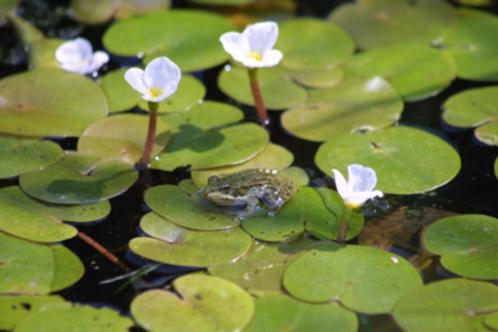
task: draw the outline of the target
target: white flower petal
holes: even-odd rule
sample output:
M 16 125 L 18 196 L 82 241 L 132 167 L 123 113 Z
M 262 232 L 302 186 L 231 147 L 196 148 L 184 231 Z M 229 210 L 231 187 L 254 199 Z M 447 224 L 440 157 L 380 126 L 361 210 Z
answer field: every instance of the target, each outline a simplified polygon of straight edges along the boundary
M 163 99 L 175 92 L 178 84 L 181 78 L 181 71 L 179 67 L 167 57 L 160 57 L 153 60 L 146 66 L 144 76 L 144 80 L 147 88 L 155 88 L 162 89 L 165 93 L 165 97 L 163 95 Z
M 92 60 L 88 67 L 86 71 L 88 71 L 85 73 L 92 73 L 96 71 L 105 64 L 109 61 L 109 56 L 106 52 L 100 51 L 98 51 L 94 53 Z
M 281 51 L 274 49 L 272 50 L 266 51 L 263 56 L 263 67 L 271 67 L 275 66 L 280 62 L 283 57 L 283 55 Z
M 377 180 L 375 171 L 371 168 L 367 167 L 357 164 L 352 164 L 348 166 L 348 175 L 350 187 L 353 192 L 357 192 L 370 191 L 376 186 Z
M 238 61 L 241 57 L 245 57 L 250 50 L 248 41 L 243 34 L 236 32 L 227 32 L 222 35 L 219 39 L 225 51 L 228 53 Z
M 262 54 L 272 49 L 276 42 L 278 37 L 278 25 L 274 22 L 262 22 L 247 26 L 243 33 L 244 37 L 248 40 L 249 46 L 250 51 L 256 52 L 260 52 Z
M 347 205 L 354 208 L 359 207 L 364 204 L 367 200 L 372 199 L 376 197 L 382 197 L 383 193 L 381 191 L 375 190 L 377 191 L 359 192 L 353 192 L 345 201 Z
M 334 178 L 337 190 L 340 196 L 345 200 L 350 196 L 351 192 L 348 184 L 342 173 L 335 169 L 332 169 L 333 175 L 334 173 Z
M 136 68 L 129 68 L 125 73 L 124 77 L 127 82 L 131 85 L 131 87 L 142 94 L 145 94 L 147 90 L 147 86 L 146 88 L 143 76 L 144 78 L 144 72 L 142 69 Z

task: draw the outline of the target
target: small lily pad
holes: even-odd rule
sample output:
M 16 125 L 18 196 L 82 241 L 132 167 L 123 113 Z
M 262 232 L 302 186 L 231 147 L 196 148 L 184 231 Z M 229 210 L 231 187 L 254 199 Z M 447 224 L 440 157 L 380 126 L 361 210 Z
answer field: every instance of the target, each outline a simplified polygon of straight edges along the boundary
M 314 88 L 327 88 L 336 86 L 342 80 L 344 76 L 344 72 L 342 67 L 335 67 L 331 69 L 324 68 L 316 69 L 286 69 L 286 73 L 295 81 L 300 84 L 307 87 Z
M 201 332 L 222 331 L 240 331 L 249 323 L 254 311 L 254 302 L 250 295 L 233 283 L 216 277 L 200 275 L 187 275 L 174 280 L 173 285 L 178 295 L 172 292 L 161 290 L 153 290 L 143 293 L 134 299 L 131 305 L 131 312 L 138 324 L 148 331 L 197 331 Z
M 230 228 L 237 225 L 234 217 L 226 214 L 219 208 L 213 204 L 203 199 L 202 195 L 190 194 L 178 187 L 173 185 L 162 185 L 149 188 L 145 193 L 145 201 L 152 210 L 170 221 L 182 227 L 197 230 L 220 230 Z
M 498 279 L 498 220 L 492 217 L 483 215 L 463 215 L 441 219 L 429 226 L 423 234 L 422 241 L 429 252 L 442 256 L 441 263 L 444 267 L 450 271 L 468 278 L 490 280 Z
M 111 113 L 122 112 L 131 109 L 137 105 L 140 99 L 140 95 L 128 84 L 124 78 L 124 75 L 128 68 L 121 68 L 105 74 L 98 82 L 108 99 L 109 111 Z
M 250 123 L 241 124 L 212 130 L 203 130 L 196 125 L 186 124 L 180 126 L 180 131 L 173 133 L 171 140 L 165 151 L 160 154 L 152 160 L 150 167 L 166 171 L 170 171 L 182 166 L 189 166 L 193 170 L 225 166 L 239 164 L 249 160 L 264 150 L 269 142 L 269 136 L 267 131 L 258 125 Z
M 0 136 L 0 155 L 4 156 L 8 156 L 8 158 L 3 158 L 0 162 L 0 178 L 8 178 L 46 166 L 55 162 L 63 156 L 63 152 L 59 145 L 50 141 L 42 141 L 34 139 L 23 138 L 12 136 Z
M 355 314 L 335 303 L 325 304 L 311 304 L 298 301 L 288 296 L 279 294 L 270 294 L 256 298 L 255 302 L 256 306 L 255 314 L 249 326 L 245 331 L 249 332 L 270 331 L 282 331 L 305 332 L 311 331 L 318 332 L 338 331 L 345 332 L 355 332 L 358 328 L 358 320 Z
M 281 170 L 291 165 L 293 161 L 294 157 L 291 152 L 281 146 L 270 143 L 265 149 L 265 150 L 246 162 L 238 165 L 201 170 L 192 172 L 192 179 L 199 188 L 207 186 L 208 180 L 211 176 L 232 174 L 243 170 L 252 169 L 268 169 Z
M 307 19 L 294 19 L 283 21 L 279 26 L 279 37 L 275 48 L 281 50 L 284 55 L 282 62 L 282 66 L 290 68 L 303 68 L 307 69 L 318 68 L 332 68 L 343 62 L 353 54 L 354 48 L 354 44 L 350 36 L 335 24 L 317 19 L 305 18 Z
M 299 167 L 289 167 L 284 169 L 279 172 L 279 176 L 284 179 L 291 181 L 295 188 L 299 188 L 305 186 L 309 184 L 309 177 L 305 170 Z
M 376 248 L 363 246 L 347 246 L 339 249 L 336 245 L 329 248 L 323 248 L 313 250 L 299 258 L 289 266 L 284 275 L 283 284 L 290 294 L 299 299 L 310 302 L 328 302 L 334 300 L 352 310 L 364 313 L 372 314 L 389 313 L 397 302 L 407 291 L 422 286 L 422 280 L 415 268 L 407 261 L 396 255 Z
M 458 153 L 447 143 L 438 137 L 418 129 L 405 126 L 398 126 L 365 134 L 354 134 L 341 137 L 336 140 L 331 140 L 320 147 L 315 157 L 316 164 L 325 174 L 330 174 L 332 168 L 338 169 L 345 174 L 348 165 L 355 163 L 365 165 L 374 169 L 377 173 L 378 183 L 377 188 L 385 193 L 402 194 L 409 194 L 425 192 L 441 186 L 453 179 L 459 171 L 461 163 Z
M 71 0 L 70 8 L 71 14 L 77 21 L 87 24 L 100 24 L 105 22 L 109 20 L 114 16 L 116 3 L 114 0 Z
M 145 55 L 146 62 L 156 57 L 164 55 L 170 57 L 184 72 L 200 70 L 220 64 L 229 58 L 223 50 L 217 38 L 223 33 L 234 29 L 227 19 L 220 15 L 192 10 L 177 10 L 160 11 L 140 16 L 131 17 L 114 23 L 106 32 L 103 37 L 104 46 L 112 53 L 122 56 L 140 56 Z
M 325 141 L 332 138 L 359 131 L 379 129 L 391 125 L 399 119 L 403 108 L 403 102 L 397 93 L 388 82 L 378 76 L 367 79 L 355 79 L 343 81 L 335 87 L 326 89 L 318 89 L 310 92 L 308 101 L 305 106 L 292 109 L 284 113 L 282 117 L 282 126 L 292 134 L 301 138 L 314 141 Z
M 54 270 L 53 279 L 50 288 L 51 292 L 55 292 L 66 288 L 77 282 L 83 275 L 85 271 L 83 264 L 74 253 L 62 245 L 53 245 L 49 247 L 53 250 Z
M 119 160 L 128 164 L 133 165 L 142 158 L 146 139 L 148 124 L 148 116 L 133 114 L 121 114 L 105 118 L 94 123 L 85 130 L 78 141 L 78 152 L 82 154 L 98 157 L 102 159 Z M 159 154 L 167 144 L 170 137 L 169 128 L 165 123 L 158 121 L 156 129 L 156 135 L 152 152 L 152 156 Z
M 206 267 L 223 264 L 236 260 L 245 254 L 251 246 L 253 241 L 247 234 L 237 227 L 222 231 L 194 231 L 179 227 L 158 215 L 150 212 L 141 219 L 141 228 L 148 234 L 155 238 L 141 237 L 132 239 L 129 245 L 130 249 L 136 254 L 149 259 L 163 263 L 168 264 L 184 266 Z
M 88 125 L 106 116 L 108 111 L 107 100 L 101 89 L 90 79 L 74 73 L 67 72 L 57 69 L 49 69 L 41 68 L 24 73 L 13 75 L 0 80 L 0 116 L 2 120 L 0 124 L 0 132 L 10 134 L 26 136 L 79 136 Z
M 138 179 L 138 173 L 130 166 L 120 161 L 108 160 L 100 161 L 98 158 L 74 153 L 67 152 L 65 156 L 59 161 L 41 170 L 23 174 L 20 178 L 20 186 L 23 191 L 33 197 L 47 202 L 59 204 L 91 204 L 112 198 L 120 194 L 129 188 Z
M 448 55 L 433 48 L 425 47 L 413 42 L 408 42 L 377 48 L 364 53 L 360 53 L 349 60 L 346 65 L 347 69 L 355 74 L 370 77 L 374 75 L 378 75 L 383 77 L 389 81 L 399 92 L 405 100 L 410 101 L 418 100 L 435 95 L 448 86 L 456 77 L 457 71 L 453 59 Z
M 498 312 L 498 287 L 489 283 L 460 279 L 447 279 L 416 288 L 406 293 L 395 306 L 393 312 L 394 318 L 404 331 L 411 332 L 425 331 L 430 332 L 442 331 L 463 332 L 473 331 L 480 332 L 490 331 L 484 324 L 485 317 L 493 312 Z
M 301 105 L 306 99 L 306 91 L 301 87 L 296 84 L 287 76 L 282 68 L 278 67 L 266 68 L 259 70 L 257 74 L 261 92 L 266 108 L 270 110 L 281 110 Z M 228 64 L 218 77 L 218 86 L 228 96 L 242 103 L 249 105 L 254 106 L 254 101 L 250 86 L 247 69 L 237 66 L 229 66 Z
M 498 146 L 498 119 L 497 121 L 491 122 L 488 123 L 476 129 L 475 134 L 476 138 L 480 141 L 486 144 L 491 145 Z

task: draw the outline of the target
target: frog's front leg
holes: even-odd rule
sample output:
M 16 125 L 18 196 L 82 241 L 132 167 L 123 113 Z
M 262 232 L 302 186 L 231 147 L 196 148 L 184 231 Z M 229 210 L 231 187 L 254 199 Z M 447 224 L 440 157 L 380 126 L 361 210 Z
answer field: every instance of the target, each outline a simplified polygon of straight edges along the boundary
M 246 200 L 247 204 L 245 209 L 237 215 L 240 220 L 246 219 L 252 215 L 257 211 L 259 207 L 259 203 L 260 203 L 258 198 L 253 196 L 250 196 L 246 198 Z

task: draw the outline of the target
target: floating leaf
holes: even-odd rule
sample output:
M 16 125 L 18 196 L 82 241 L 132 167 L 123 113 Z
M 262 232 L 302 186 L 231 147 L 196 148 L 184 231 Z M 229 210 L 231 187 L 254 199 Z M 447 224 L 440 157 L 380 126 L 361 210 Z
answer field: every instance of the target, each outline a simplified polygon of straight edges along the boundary
M 291 80 L 279 66 L 272 68 L 264 68 L 258 71 L 258 79 L 262 96 L 266 107 L 270 110 L 280 110 L 297 106 L 302 104 L 306 99 L 306 91 Z M 248 105 L 254 106 L 254 100 L 251 91 L 247 69 L 237 66 L 225 66 L 225 68 L 220 74 L 218 78 L 218 86 L 228 96 L 238 101 Z
M 136 106 L 140 100 L 140 96 L 129 84 L 124 78 L 124 75 L 128 68 L 122 68 L 106 73 L 98 82 L 99 84 L 106 95 L 108 100 L 109 112 L 112 113 L 126 111 Z
M 190 169 L 194 170 L 239 164 L 249 160 L 264 150 L 268 144 L 269 140 L 268 132 L 260 126 L 250 123 L 246 123 L 223 128 L 205 131 L 195 125 L 185 124 L 180 126 L 180 131 L 173 134 L 166 150 L 153 159 L 151 163 L 152 168 L 168 171 L 172 171 L 178 167 L 190 165 Z
M 71 0 L 70 8 L 71 14 L 76 20 L 90 25 L 95 24 L 100 24 L 105 22 L 111 19 L 114 15 L 116 3 L 120 3 L 113 0 Z
M 134 299 L 131 305 L 131 312 L 138 324 L 147 330 L 158 331 L 197 331 L 201 332 L 220 331 L 240 331 L 249 323 L 254 311 L 254 305 L 252 297 L 236 285 L 220 278 L 201 275 L 187 275 L 174 280 L 173 285 L 178 294 L 162 290 L 153 290 L 143 293 Z
M 488 283 L 461 279 L 448 279 L 413 289 L 404 295 L 399 301 L 394 308 L 393 314 L 396 321 L 404 331 L 411 332 L 425 331 L 430 332 L 442 331 L 463 332 L 471 331 L 482 332 L 490 331 L 484 324 L 484 320 L 489 313 L 498 312 L 498 287 Z
M 222 209 L 211 203 L 203 199 L 202 195 L 190 194 L 178 187 L 173 185 L 162 185 L 149 188 L 145 193 L 145 201 L 150 208 L 163 217 L 179 226 L 195 230 L 220 230 L 230 228 L 237 225 L 235 218 L 224 213 Z
M 372 168 L 376 171 L 378 180 L 377 188 L 385 193 L 404 194 L 420 193 L 434 189 L 445 184 L 455 177 L 460 168 L 460 159 L 458 153 L 447 143 L 436 136 L 415 128 L 403 126 L 399 126 L 364 134 L 355 134 L 341 137 L 336 140 L 331 140 L 320 147 L 315 158 L 315 162 L 320 169 L 328 175 L 333 167 L 346 174 L 347 166 L 354 163 L 361 164 Z
M 498 312 L 496 312 L 486 316 L 485 322 L 486 326 L 487 326 L 493 329 L 498 329 Z
M 275 47 L 283 52 L 282 65 L 289 68 L 302 68 L 306 69 L 319 68 L 332 68 L 343 62 L 353 54 L 354 48 L 354 44 L 349 35 L 336 25 L 332 23 L 317 19 L 305 18 L 307 19 L 294 19 L 283 21 L 279 26 L 279 36 L 278 41 Z
M 230 174 L 249 169 L 269 169 L 280 170 L 290 166 L 294 158 L 291 152 L 281 146 L 270 143 L 265 149 L 265 150 L 246 162 L 238 165 L 201 170 L 192 172 L 192 179 L 197 187 L 206 187 L 208 180 L 211 176 Z
M 309 99 L 305 106 L 292 109 L 284 113 L 282 117 L 282 126 L 291 133 L 301 138 L 314 141 L 325 141 L 331 138 L 358 131 L 379 129 L 391 125 L 399 119 L 403 108 L 403 103 L 397 92 L 392 88 L 390 84 L 380 77 L 374 77 L 369 79 L 356 79 L 344 81 L 332 88 L 315 90 L 310 92 Z
M 117 4 L 116 13 L 115 17 L 118 19 L 123 19 L 131 16 L 142 15 L 151 12 L 159 10 L 164 10 L 169 9 L 171 4 L 171 0 L 120 0 Z
M 12 136 L 0 136 L 0 154 L 4 156 L 8 156 L 8 158 L 3 158 L 0 162 L 0 178 L 8 178 L 46 166 L 55 162 L 63 156 L 63 152 L 59 145 L 50 141 L 43 141 Z
M 441 219 L 430 225 L 424 233 L 422 239 L 424 245 L 429 252 L 442 256 L 441 263 L 444 267 L 450 271 L 468 278 L 489 280 L 498 279 L 498 219 L 489 216 L 468 214 Z
M 2 120 L 0 124 L 0 132 L 10 134 L 28 136 L 79 136 L 88 125 L 106 116 L 108 110 L 106 98 L 101 89 L 91 80 L 80 75 L 56 69 L 45 69 L 41 68 L 24 73 L 13 75 L 0 80 L 0 116 Z
M 179 227 L 156 214 L 151 213 L 144 216 L 141 221 L 141 228 L 147 233 L 156 238 L 141 237 L 132 239 L 129 245 L 130 249 L 136 254 L 152 260 L 168 264 L 185 266 L 204 267 L 223 264 L 230 262 L 239 258 L 245 254 L 252 244 L 252 239 L 238 227 L 229 229 L 224 231 L 195 231 L 189 230 Z
M 298 167 L 289 167 L 284 169 L 279 172 L 279 176 L 292 182 L 295 187 L 297 188 L 302 187 L 308 185 L 309 181 L 309 178 L 306 172 L 302 168 Z
M 370 1 L 357 1 L 353 3 L 346 3 L 335 10 L 329 18 L 343 28 L 352 35 L 358 46 L 362 49 L 369 49 L 410 40 L 422 45 L 428 45 L 441 39 L 457 20 L 456 12 L 450 4 L 442 0 L 417 0 L 416 2 L 391 0 L 374 0 Z
M 47 202 L 59 204 L 91 204 L 114 197 L 120 194 L 130 187 L 137 179 L 138 173 L 128 165 L 120 161 L 106 160 L 102 161 L 94 157 L 68 152 L 61 160 L 39 171 L 35 171 L 23 174 L 20 178 L 20 186 L 23 191 L 36 198 Z
M 103 43 L 110 52 L 122 56 L 136 56 L 144 54 L 146 62 L 158 56 L 166 55 L 174 61 L 184 72 L 199 70 L 220 64 L 228 59 L 228 55 L 224 52 L 218 39 L 222 33 L 233 30 L 233 27 L 226 18 L 212 13 L 190 10 L 172 10 L 170 11 L 160 11 L 140 16 L 131 17 L 114 23 L 104 34 Z
M 488 123 L 476 129 L 475 134 L 476 138 L 480 141 L 486 144 L 491 145 L 498 146 L 498 119 L 497 121 L 491 122 Z
M 286 73 L 295 81 L 304 86 L 314 88 L 324 88 L 333 87 L 337 85 L 342 80 L 344 76 L 344 70 L 340 67 L 335 67 L 331 69 L 322 69 L 324 68 L 316 69 L 286 69 Z
M 133 165 L 142 158 L 145 144 L 148 126 L 149 117 L 135 114 L 121 114 L 105 118 L 89 126 L 82 134 L 78 142 L 78 152 L 85 155 L 89 155 L 101 158 L 102 160 L 109 159 L 113 159 L 122 161 L 128 164 Z M 159 154 L 167 144 L 170 137 L 169 128 L 166 124 L 158 121 L 156 129 L 156 135 L 152 152 L 152 156 Z
M 333 331 L 350 332 L 355 332 L 358 328 L 358 320 L 355 314 L 335 303 L 325 304 L 311 304 L 298 301 L 288 296 L 279 294 L 270 294 L 256 298 L 255 302 L 256 306 L 255 314 L 249 326 L 245 331 L 249 332 L 268 331 L 283 331 L 306 332 L 310 331 L 319 332 Z
M 284 275 L 283 284 L 290 294 L 299 299 L 310 302 L 328 302 L 334 300 L 355 311 L 371 314 L 389 313 L 400 297 L 408 291 L 421 286 L 422 281 L 417 271 L 409 262 L 398 256 L 373 247 L 359 246 L 351 246 L 341 247 L 335 245 L 328 248 L 323 247 L 305 254 L 291 264 Z
M 65 247 L 61 245 L 53 245 L 51 248 L 53 252 L 54 266 L 54 273 L 52 282 L 50 288 L 51 292 L 55 292 L 66 288 L 77 282 L 83 275 L 85 271 L 83 264 L 75 254 Z

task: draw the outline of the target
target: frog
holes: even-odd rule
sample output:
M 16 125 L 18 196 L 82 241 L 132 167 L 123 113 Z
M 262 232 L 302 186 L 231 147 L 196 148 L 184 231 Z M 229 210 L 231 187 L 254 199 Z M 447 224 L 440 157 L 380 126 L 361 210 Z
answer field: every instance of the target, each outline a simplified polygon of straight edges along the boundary
M 271 169 L 246 169 L 232 174 L 216 176 L 211 176 L 208 180 L 208 185 L 203 189 L 203 194 L 206 200 L 219 206 L 237 208 L 238 210 L 237 214 L 239 219 L 246 219 L 253 215 L 262 208 L 267 210 L 268 215 L 275 215 L 280 209 L 292 196 L 296 192 L 292 182 L 279 176 L 277 170 Z

